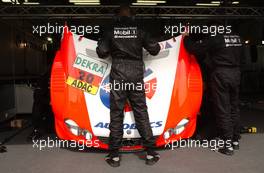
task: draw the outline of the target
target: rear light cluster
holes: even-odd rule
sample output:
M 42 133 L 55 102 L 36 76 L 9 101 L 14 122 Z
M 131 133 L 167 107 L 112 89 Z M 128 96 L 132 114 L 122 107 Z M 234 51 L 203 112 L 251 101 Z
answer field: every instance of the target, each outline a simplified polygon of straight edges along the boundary
M 92 137 L 92 133 L 85 129 L 80 128 L 77 123 L 70 119 L 67 119 L 64 121 L 67 127 L 72 134 L 76 136 L 81 136 L 85 137 L 86 140 L 91 140 L 93 136 Z
M 171 128 L 164 132 L 163 136 L 165 140 L 169 139 L 172 135 L 178 135 L 183 132 L 186 126 L 189 122 L 189 119 L 185 118 L 186 119 L 183 119 L 179 122 L 175 128 Z

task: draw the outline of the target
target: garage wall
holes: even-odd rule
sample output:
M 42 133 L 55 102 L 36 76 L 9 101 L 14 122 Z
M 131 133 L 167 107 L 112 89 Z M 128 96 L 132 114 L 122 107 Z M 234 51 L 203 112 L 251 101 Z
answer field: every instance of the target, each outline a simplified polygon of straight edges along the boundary
M 264 46 L 256 46 L 253 48 L 250 46 L 246 46 L 245 51 L 245 63 L 246 64 L 242 65 L 241 72 L 242 72 L 241 77 L 241 92 L 242 94 L 259 93 L 264 93 Z
M 45 51 L 41 50 L 43 42 L 38 38 L 28 33 L 26 33 L 18 29 L 15 24 L 11 24 L 0 22 L 1 27 L 0 28 L 0 35 L 1 39 L 0 46 L 0 53 L 1 51 L 0 58 L 1 62 L 0 63 L 0 79 L 20 79 L 29 78 L 33 76 L 37 76 L 45 72 L 47 68 L 47 59 Z M 26 42 L 31 47 L 21 48 L 20 49 L 19 45 L 22 42 Z

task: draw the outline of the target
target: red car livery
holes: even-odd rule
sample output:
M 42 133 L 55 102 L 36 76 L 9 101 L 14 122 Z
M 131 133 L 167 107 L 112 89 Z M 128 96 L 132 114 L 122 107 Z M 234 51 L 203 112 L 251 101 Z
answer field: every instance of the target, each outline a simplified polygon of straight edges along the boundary
M 64 32 L 60 49 L 57 53 L 53 63 L 51 79 L 51 100 L 52 106 L 55 116 L 55 121 L 56 131 L 59 138 L 67 140 L 85 141 L 90 141 L 92 146 L 104 149 L 108 149 L 109 125 L 110 119 L 109 100 L 110 87 L 109 84 L 109 75 L 111 67 L 111 58 L 103 59 L 99 59 L 95 50 L 98 42 L 68 32 Z M 160 42 L 161 50 L 157 56 L 152 56 L 144 51 L 143 56 L 145 67 L 144 79 L 149 117 L 153 133 L 156 138 L 156 147 L 162 146 L 171 141 L 191 137 L 195 131 L 197 114 L 200 107 L 202 95 L 202 81 L 200 69 L 194 57 L 185 50 L 182 40 L 182 36 Z M 132 110 L 128 102 L 124 109 L 124 119 L 123 128 L 124 132 L 122 146 L 122 150 L 130 150 L 143 149 L 140 140 L 140 136 L 136 128 Z

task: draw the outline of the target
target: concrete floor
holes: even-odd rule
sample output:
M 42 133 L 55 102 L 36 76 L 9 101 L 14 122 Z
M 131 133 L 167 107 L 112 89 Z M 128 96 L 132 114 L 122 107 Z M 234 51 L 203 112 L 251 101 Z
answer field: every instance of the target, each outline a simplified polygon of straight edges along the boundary
M 25 138 L 29 134 L 30 130 L 29 128 L 18 135 L 6 144 L 8 151 L 7 153 L 0 153 L 0 173 L 73 173 L 71 172 L 85 173 L 117 172 L 124 173 L 146 172 L 153 173 L 208 173 L 260 173 L 264 173 L 264 133 L 250 134 L 243 134 L 240 145 L 241 149 L 235 153 L 232 157 L 223 155 L 215 152 L 207 148 L 178 148 L 174 150 L 160 150 L 161 158 L 160 162 L 153 166 L 149 166 L 145 165 L 144 160 L 140 159 L 137 153 L 126 153 L 122 154 L 122 158 L 121 167 L 117 168 L 112 168 L 104 162 L 104 157 L 107 153 L 90 150 L 83 152 L 76 152 L 65 149 L 57 148 L 53 148 L 45 149 L 41 151 L 32 147 L 32 144 L 26 142 Z M 255 125 L 262 128 L 264 124 L 263 120 L 264 116 L 263 111 L 256 111 L 248 110 L 242 112 L 242 119 L 245 125 Z M 7 135 L 2 132 L 0 135 L 0 139 Z
M 248 134 L 242 136 L 241 149 L 231 157 L 217 153 L 205 148 L 179 148 L 175 150 L 160 150 L 161 158 L 160 162 L 153 166 L 146 166 L 143 161 L 134 153 L 130 153 L 122 154 L 122 158 L 121 167 L 117 168 L 110 168 L 104 161 L 105 153 L 88 151 L 84 152 L 75 152 L 64 149 L 57 148 L 47 149 L 40 151 L 37 149 L 33 149 L 31 144 L 7 145 L 9 152 L 0 154 L 0 166 L 1 172 L 6 173 L 73 173 L 71 172 L 85 173 L 94 172 L 99 173 L 107 172 L 111 173 L 122 172 L 131 173 L 140 172 L 163 173 L 173 173 L 177 172 L 182 173 L 189 173 L 193 172 L 198 173 L 231 173 L 235 172 L 244 173 L 264 173 L 264 147 L 264 134 Z

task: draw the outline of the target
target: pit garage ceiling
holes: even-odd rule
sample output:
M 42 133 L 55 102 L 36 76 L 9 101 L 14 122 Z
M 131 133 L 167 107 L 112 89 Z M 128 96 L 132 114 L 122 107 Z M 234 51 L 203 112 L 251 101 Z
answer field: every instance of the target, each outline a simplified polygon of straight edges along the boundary
M 172 18 L 205 18 L 264 18 L 264 0 L 217 0 L 213 1 L 209 0 L 146 0 L 81 0 L 7 0 L 1 0 L 0 9 L 0 17 L 3 18 L 76 18 L 95 18 L 93 17 L 107 18 L 112 17 L 115 13 L 119 5 L 126 2 L 126 3 L 133 4 L 132 7 L 137 15 L 137 16 L 146 18 L 147 17 Z

